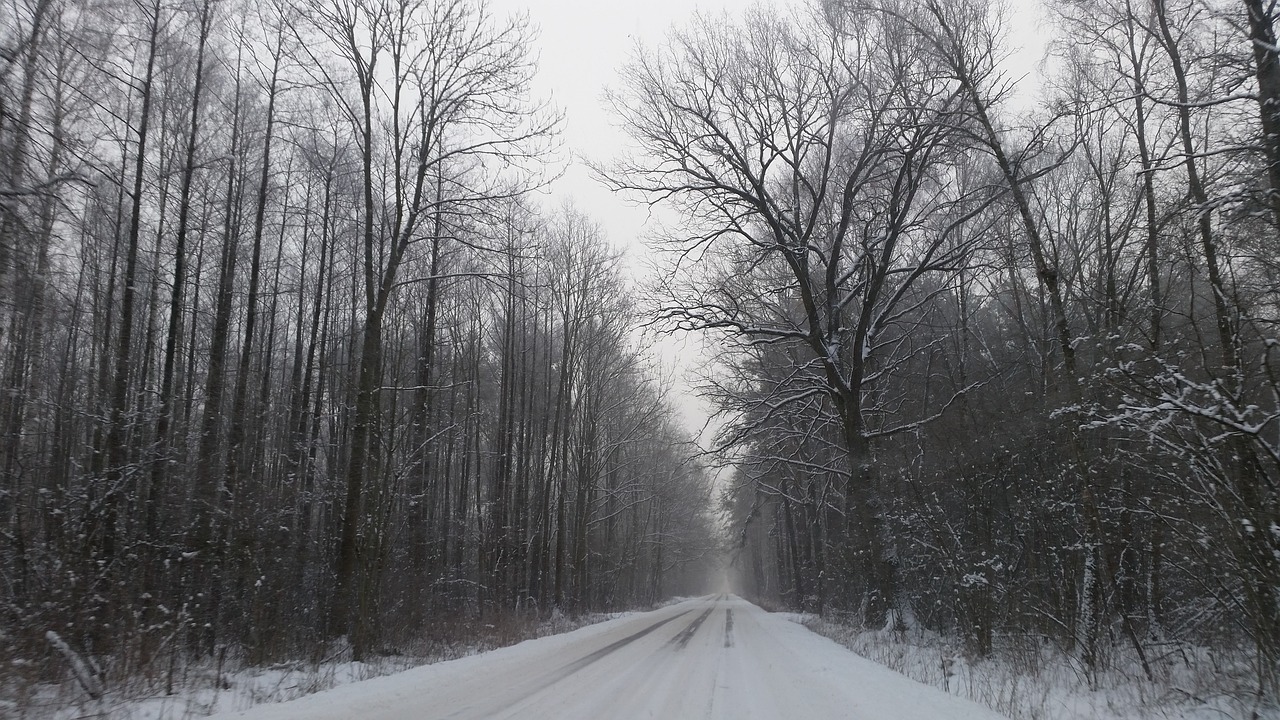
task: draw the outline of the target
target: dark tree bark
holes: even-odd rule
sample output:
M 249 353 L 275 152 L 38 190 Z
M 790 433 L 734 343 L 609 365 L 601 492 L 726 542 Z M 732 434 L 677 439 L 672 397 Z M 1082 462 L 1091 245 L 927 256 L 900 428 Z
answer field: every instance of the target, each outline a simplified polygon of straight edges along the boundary
M 175 371 L 184 321 L 184 296 L 187 280 L 187 238 L 191 206 L 192 184 L 196 169 L 196 155 L 200 138 L 200 115 L 204 77 L 205 54 L 212 18 L 211 3 L 206 0 L 200 5 L 195 71 L 191 100 L 190 120 L 184 153 L 179 193 L 179 207 L 174 249 L 175 254 L 159 401 L 160 405 L 156 428 L 155 448 L 146 508 L 146 536 L 158 541 L 159 526 L 158 515 L 161 508 L 169 463 L 170 428 L 173 416 Z
M 1274 3 L 1268 4 L 1262 0 L 1243 0 L 1248 19 L 1248 35 L 1251 43 L 1257 84 L 1260 119 L 1267 169 L 1268 191 L 1267 195 L 1277 229 L 1280 229 L 1280 52 L 1274 27 Z

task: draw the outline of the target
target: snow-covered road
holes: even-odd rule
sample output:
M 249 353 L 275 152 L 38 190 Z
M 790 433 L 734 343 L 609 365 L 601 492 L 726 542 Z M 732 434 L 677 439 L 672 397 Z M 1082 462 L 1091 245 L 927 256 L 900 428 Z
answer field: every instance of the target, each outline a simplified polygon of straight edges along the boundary
M 690 600 L 647 613 L 632 614 L 565 634 L 534 640 L 491 652 L 345 686 L 292 701 L 225 716 L 257 720 L 401 720 L 506 718 L 599 720 L 606 718 L 726 718 L 775 718 L 889 720 L 995 720 L 1001 717 L 976 705 L 915 682 L 867 660 L 781 616 L 770 614 L 731 594 Z

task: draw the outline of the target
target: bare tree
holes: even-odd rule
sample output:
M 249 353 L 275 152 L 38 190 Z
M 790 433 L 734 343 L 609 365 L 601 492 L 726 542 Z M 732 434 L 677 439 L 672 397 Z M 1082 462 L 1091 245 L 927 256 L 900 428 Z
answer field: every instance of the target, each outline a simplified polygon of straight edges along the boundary
M 335 627 L 356 629 L 358 652 L 364 652 L 367 624 L 351 625 L 356 606 L 369 593 L 360 591 L 358 536 L 365 510 L 361 507 L 368 479 L 382 475 L 379 423 L 383 366 L 383 320 L 392 295 L 402 285 L 401 268 L 434 212 L 474 210 L 493 198 L 525 190 L 528 180 L 504 187 L 492 183 L 492 163 L 518 163 L 536 157 L 554 124 L 540 109 L 524 102 L 530 70 L 526 36 L 518 22 L 495 23 L 481 4 L 454 2 L 399 5 L 365 1 L 313 7 L 313 24 L 342 60 L 336 67 L 313 54 L 314 68 L 358 139 L 363 168 L 362 263 L 364 307 L 363 330 L 355 389 L 355 408 L 348 449 L 347 487 L 338 562 L 338 597 L 334 609 Z M 385 159 L 391 170 L 384 182 L 376 170 Z M 447 177 L 450 183 L 436 192 L 436 179 Z M 353 77 L 355 97 L 350 97 L 347 73 Z M 375 196 L 390 201 L 385 207 Z
M 871 616 L 911 621 L 910 605 L 900 590 L 897 556 L 884 516 L 885 504 L 873 473 L 872 441 L 914 426 L 927 418 L 905 420 L 884 415 L 876 406 L 877 387 L 911 351 L 901 330 L 931 298 L 927 283 L 960 267 L 970 247 L 958 231 L 984 203 L 955 182 L 956 152 L 965 146 L 960 98 L 941 68 L 927 61 L 906 25 L 891 16 L 867 12 L 840 16 L 805 13 L 783 20 L 760 9 L 736 24 L 724 18 L 701 17 L 692 28 L 673 34 L 665 47 L 643 52 L 624 74 L 625 88 L 613 101 L 641 152 L 604 173 L 616 188 L 673 206 L 690 219 L 688 234 L 673 235 L 667 245 L 675 273 L 695 272 L 714 258 L 726 258 L 721 269 L 698 273 L 711 284 L 668 283 L 671 295 L 659 314 L 684 329 L 721 331 L 751 346 L 787 346 L 804 381 L 782 386 L 760 401 L 764 417 L 819 396 L 838 420 L 840 443 L 848 464 L 831 475 L 834 491 L 844 498 L 844 536 L 859 528 L 869 553 L 863 574 L 873 579 L 866 590 Z M 734 276 L 746 277 L 754 287 L 745 297 Z

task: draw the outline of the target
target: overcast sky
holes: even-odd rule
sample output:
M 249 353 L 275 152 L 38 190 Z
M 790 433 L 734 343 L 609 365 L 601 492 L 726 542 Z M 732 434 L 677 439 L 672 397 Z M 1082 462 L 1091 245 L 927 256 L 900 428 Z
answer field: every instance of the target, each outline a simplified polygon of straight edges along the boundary
M 618 69 L 627 61 L 636 43 L 658 45 L 672 26 L 685 24 L 695 12 L 738 12 L 756 3 L 744 0 L 624 0 L 617 2 L 585 0 L 490 0 L 495 15 L 525 12 L 538 32 L 535 49 L 540 60 L 535 92 L 549 98 L 566 114 L 562 137 L 567 152 L 579 158 L 608 160 L 626 143 L 602 97 L 606 86 L 616 86 Z M 581 161 L 574 161 L 550 190 L 554 198 L 572 197 L 581 209 L 602 222 L 614 243 L 630 249 L 644 232 L 648 212 L 622 202 L 593 180 Z M 1032 72 L 1043 47 L 1038 0 L 1007 0 L 1014 25 L 1009 44 L 1022 46 L 1009 65 L 1017 72 Z M 801 0 L 764 0 L 764 4 L 786 7 L 798 4 Z
M 636 43 L 659 44 L 671 26 L 685 23 L 697 11 L 734 11 L 748 6 L 741 0 L 650 0 L 613 2 L 584 0 L 490 0 L 495 14 L 526 12 L 538 33 L 536 48 L 540 63 L 534 90 L 543 97 L 549 97 L 565 114 L 562 137 L 566 153 L 575 158 L 564 174 L 551 188 L 552 202 L 571 197 L 579 208 L 603 224 L 612 242 L 632 254 L 639 253 L 638 239 L 644 234 L 648 211 L 623 202 L 591 178 L 583 160 L 609 160 L 627 140 L 614 126 L 614 120 L 602 97 L 606 86 L 616 86 L 618 69 L 628 60 Z
M 490 0 L 490 7 L 496 16 L 525 12 L 538 33 L 535 49 L 540 61 L 534 88 L 536 95 L 550 99 L 566 115 L 561 137 L 567 156 L 573 158 L 562 177 L 550 187 L 549 206 L 571 198 L 578 208 L 601 223 L 613 245 L 626 250 L 633 270 L 643 265 L 643 237 L 653 230 L 647 210 L 615 196 L 592 178 L 583 160 L 607 161 L 627 144 L 603 98 L 605 87 L 616 86 L 618 70 L 628 60 L 637 42 L 649 46 L 660 44 L 671 26 L 684 24 L 697 12 L 738 12 L 758 3 L 786 8 L 803 0 Z M 1035 84 L 1034 69 L 1044 46 L 1039 0 L 1006 0 L 1012 20 L 1010 43 L 1016 51 L 1010 60 L 1010 72 L 1029 75 L 1028 84 Z M 667 342 L 661 350 L 667 360 L 683 366 L 696 365 L 696 350 L 687 344 Z M 707 410 L 686 396 L 682 401 L 691 424 L 701 425 Z M 689 383 L 677 378 L 677 393 L 689 395 Z

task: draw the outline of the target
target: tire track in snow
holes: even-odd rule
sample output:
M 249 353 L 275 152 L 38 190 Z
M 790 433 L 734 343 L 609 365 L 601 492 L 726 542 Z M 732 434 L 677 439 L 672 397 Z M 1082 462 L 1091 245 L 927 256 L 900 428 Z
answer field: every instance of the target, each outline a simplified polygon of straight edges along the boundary
M 523 693 L 500 709 L 494 711 L 494 714 L 513 707 L 623 647 L 692 612 L 692 610 L 688 610 L 657 622 L 605 646 L 559 668 L 537 682 L 533 688 Z M 468 707 L 447 717 L 452 718 L 464 716 L 474 708 Z
M 684 629 L 670 640 L 668 641 L 667 646 L 675 646 L 677 650 L 681 650 L 685 648 L 703 623 L 715 608 L 708 608 Z
M 725 648 L 733 647 L 734 643 L 733 624 L 733 611 L 731 608 L 727 610 L 725 626 L 724 645 Z
M 552 678 L 546 680 L 547 685 L 557 682 L 599 660 L 611 653 L 653 632 L 663 626 L 693 611 L 687 610 L 669 618 L 662 620 L 606 646 L 564 666 L 554 673 Z

